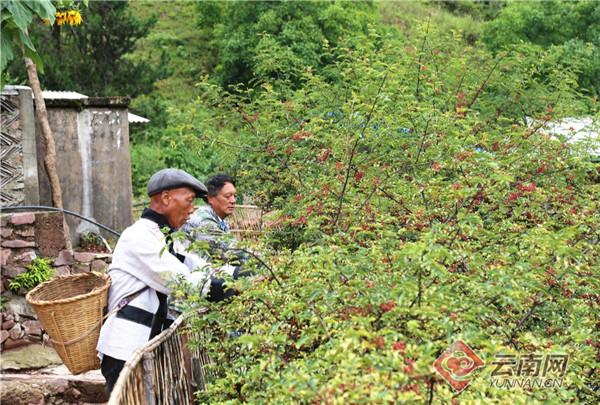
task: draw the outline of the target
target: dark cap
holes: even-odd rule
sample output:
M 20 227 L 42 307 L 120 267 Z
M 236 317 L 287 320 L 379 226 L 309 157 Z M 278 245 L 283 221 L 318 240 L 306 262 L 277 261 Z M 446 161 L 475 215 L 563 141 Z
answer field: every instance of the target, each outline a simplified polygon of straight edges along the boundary
M 185 171 L 179 169 L 167 168 L 159 171 L 153 175 L 148 182 L 147 191 L 148 196 L 154 195 L 163 191 L 168 190 L 187 187 L 195 191 L 197 197 L 204 197 L 207 193 L 207 189 L 203 183 Z

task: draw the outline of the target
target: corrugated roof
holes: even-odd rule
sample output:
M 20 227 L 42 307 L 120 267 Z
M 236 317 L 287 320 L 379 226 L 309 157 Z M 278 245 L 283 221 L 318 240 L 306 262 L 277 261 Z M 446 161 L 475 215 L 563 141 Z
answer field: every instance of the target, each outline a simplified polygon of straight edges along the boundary
M 144 123 L 149 122 L 149 119 L 139 116 L 130 112 L 128 112 L 128 122 L 133 123 Z
M 68 91 L 51 91 L 45 90 L 41 92 L 45 100 L 46 99 L 84 99 L 89 97 L 87 96 L 76 92 Z

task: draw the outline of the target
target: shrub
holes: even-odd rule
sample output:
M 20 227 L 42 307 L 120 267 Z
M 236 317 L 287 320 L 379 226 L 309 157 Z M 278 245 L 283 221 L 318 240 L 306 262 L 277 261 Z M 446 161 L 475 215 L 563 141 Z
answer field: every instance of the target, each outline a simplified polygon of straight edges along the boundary
M 251 193 L 257 202 L 279 214 L 271 229 L 252 250 L 262 252 L 255 269 L 264 278 L 238 281 L 239 296 L 227 303 L 211 304 L 209 315 L 195 316 L 194 307 L 207 304 L 190 286 L 176 293 L 187 296 L 192 330 L 205 331 L 200 342 L 215 359 L 206 391 L 198 393 L 203 403 L 529 403 L 574 403 L 597 400 L 600 341 L 598 246 L 599 233 L 598 186 L 588 175 L 594 167 L 584 150 L 551 137 L 548 126 L 562 117 L 579 115 L 574 73 L 566 69 L 543 69 L 546 55 L 528 46 L 495 58 L 477 48 L 466 48 L 458 36 L 442 36 L 425 23 L 411 42 L 401 43 L 378 37 L 357 50 L 343 45 L 327 49 L 341 80 L 331 80 L 306 69 L 299 91 L 284 80 L 263 80 L 260 88 L 228 92 L 204 82 L 200 105 L 211 113 L 201 123 L 184 114 L 178 118 L 199 139 L 198 146 L 209 145 L 224 152 L 223 168 L 237 171 L 238 190 Z M 552 390 L 510 390 L 489 386 L 490 363 L 498 353 L 532 353 L 569 353 L 570 359 L 563 386 Z M 458 396 L 431 366 L 450 344 L 460 337 L 487 363 L 473 374 L 473 383 Z M 244 331 L 241 337 L 228 338 L 230 331 Z

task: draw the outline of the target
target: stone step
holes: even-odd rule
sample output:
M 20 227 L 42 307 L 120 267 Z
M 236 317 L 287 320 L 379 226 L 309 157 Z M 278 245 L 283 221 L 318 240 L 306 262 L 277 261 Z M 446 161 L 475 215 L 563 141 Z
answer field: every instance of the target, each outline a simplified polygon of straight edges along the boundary
M 3 351 L 0 357 L 1 363 L 0 383 L 1 401 L 2 405 L 38 405 L 105 404 L 108 400 L 105 388 L 105 380 L 99 369 L 76 375 L 72 375 L 51 347 L 38 345 L 31 345 L 10 351 Z
M 86 404 L 106 404 L 108 400 L 105 388 L 105 381 L 101 374 L 95 375 L 80 375 L 76 376 L 68 375 L 36 374 L 8 374 L 2 373 L 0 377 L 0 381 L 2 396 L 1 404 L 22 405 L 55 405 Z

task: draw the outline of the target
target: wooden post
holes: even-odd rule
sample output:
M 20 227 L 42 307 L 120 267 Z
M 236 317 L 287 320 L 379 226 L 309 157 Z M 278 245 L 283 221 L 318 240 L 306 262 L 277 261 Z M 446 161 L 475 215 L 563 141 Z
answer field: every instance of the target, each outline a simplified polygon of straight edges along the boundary
M 154 354 L 151 352 L 147 352 L 143 354 L 143 386 L 145 405 L 156 405 L 155 394 L 155 389 L 154 366 Z
M 53 207 L 63 209 L 62 194 L 59 178 L 56 167 L 56 152 L 54 138 L 52 131 L 49 124 L 45 102 L 42 93 L 36 66 L 32 59 L 24 56 L 24 58 L 29 80 L 34 96 L 36 111 L 36 115 L 46 146 L 46 155 L 44 158 L 44 164 L 49 178 Z M 72 250 L 72 244 L 68 225 L 63 214 L 63 224 L 65 231 L 65 245 L 67 250 Z M 24 55 L 26 50 L 22 47 Z

